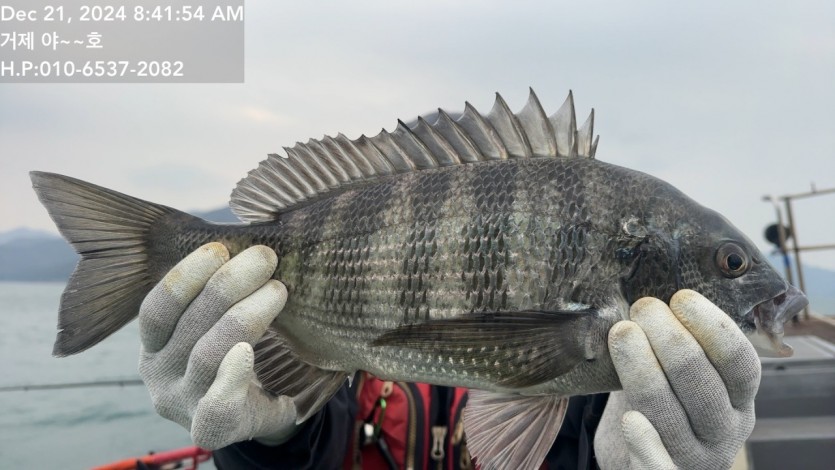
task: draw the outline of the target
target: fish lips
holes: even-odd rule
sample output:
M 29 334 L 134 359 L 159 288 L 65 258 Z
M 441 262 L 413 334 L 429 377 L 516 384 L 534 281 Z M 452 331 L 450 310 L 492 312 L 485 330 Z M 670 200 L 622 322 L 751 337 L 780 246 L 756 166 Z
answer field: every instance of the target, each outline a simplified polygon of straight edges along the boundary
M 793 355 L 793 348 L 783 342 L 784 330 L 784 324 L 806 307 L 809 303 L 807 297 L 798 289 L 790 285 L 785 292 L 773 298 L 756 305 L 751 311 L 746 314 L 745 318 L 757 327 L 748 337 L 760 357 L 789 357 Z

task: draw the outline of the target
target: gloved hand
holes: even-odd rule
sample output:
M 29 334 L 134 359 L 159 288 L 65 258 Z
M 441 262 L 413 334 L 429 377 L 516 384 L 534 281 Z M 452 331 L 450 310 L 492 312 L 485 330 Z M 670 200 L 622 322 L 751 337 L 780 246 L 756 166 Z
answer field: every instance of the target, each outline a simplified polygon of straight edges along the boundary
M 621 321 L 610 329 L 608 341 L 611 355 L 624 391 L 611 394 L 596 434 L 594 443 L 599 465 L 605 469 L 624 468 L 627 462 L 632 469 L 727 469 L 755 426 L 754 399 L 760 382 L 761 366 L 754 348 L 735 324 L 724 312 L 696 292 L 683 290 L 673 295 L 669 307 L 658 299 L 646 298 L 638 300 L 630 310 L 631 321 Z
M 255 438 L 266 444 L 277 444 L 290 437 L 296 429 L 296 409 L 290 397 L 272 397 L 260 387 L 253 369 L 253 346 L 283 308 L 288 294 L 284 285 L 271 278 L 277 264 L 276 253 L 264 246 L 251 247 L 230 260 L 228 250 L 221 243 L 210 243 L 198 249 L 176 265 L 148 295 L 140 308 L 139 318 L 141 342 L 140 375 L 148 387 L 156 412 L 188 429 L 195 444 L 208 449 L 217 449 L 238 441 Z

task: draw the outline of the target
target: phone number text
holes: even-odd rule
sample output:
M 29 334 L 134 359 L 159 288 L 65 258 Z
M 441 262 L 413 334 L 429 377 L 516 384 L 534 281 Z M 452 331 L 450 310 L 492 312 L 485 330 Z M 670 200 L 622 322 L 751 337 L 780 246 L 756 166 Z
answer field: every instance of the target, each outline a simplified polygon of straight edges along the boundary
M 66 77 L 184 77 L 185 69 L 183 61 L 84 61 L 80 62 L 68 60 L 42 61 L 0 61 L 0 77 L 38 77 L 43 78 Z

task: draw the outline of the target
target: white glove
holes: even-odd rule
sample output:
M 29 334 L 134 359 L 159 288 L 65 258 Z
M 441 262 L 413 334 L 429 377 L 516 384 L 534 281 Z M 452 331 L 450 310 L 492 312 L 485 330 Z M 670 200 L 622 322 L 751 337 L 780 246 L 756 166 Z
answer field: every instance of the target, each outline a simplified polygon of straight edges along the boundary
M 253 346 L 283 308 L 287 298 L 287 291 L 282 283 L 270 279 L 277 265 L 276 253 L 264 246 L 251 247 L 230 260 L 228 250 L 221 243 L 210 243 L 198 249 L 176 265 L 148 295 L 140 308 L 139 318 L 141 342 L 140 374 L 150 393 L 155 409 L 160 415 L 185 427 L 196 445 L 210 449 L 217 449 L 233 443 L 253 438 L 268 444 L 280 444 L 295 432 L 296 409 L 289 397 L 273 397 L 262 389 L 253 370 Z
M 611 394 L 596 434 L 594 444 L 599 465 L 605 469 L 624 468 L 627 461 L 631 469 L 728 469 L 755 425 L 754 400 L 760 381 L 761 367 L 755 349 L 735 324 L 724 312 L 696 292 L 683 290 L 673 295 L 669 308 L 659 299 L 645 298 L 634 303 L 630 312 L 631 321 L 620 321 L 609 332 L 610 353 L 624 390 Z

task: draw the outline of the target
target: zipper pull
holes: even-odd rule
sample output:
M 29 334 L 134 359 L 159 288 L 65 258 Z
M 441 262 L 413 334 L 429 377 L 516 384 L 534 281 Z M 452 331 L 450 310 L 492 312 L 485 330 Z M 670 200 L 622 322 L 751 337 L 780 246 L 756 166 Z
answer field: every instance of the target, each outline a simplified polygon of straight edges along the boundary
M 433 438 L 433 442 L 431 452 L 431 458 L 434 460 L 439 461 L 443 459 L 445 454 L 444 449 L 444 442 L 447 432 L 446 426 L 433 426 L 431 430 Z
M 463 420 L 459 419 L 452 436 L 452 444 L 455 446 L 459 445 L 462 441 L 464 437 Z
M 381 397 L 377 401 L 374 407 L 362 427 L 363 441 L 363 445 L 369 445 L 378 441 L 381 436 L 382 426 L 385 416 L 387 407 L 387 403 L 385 399 Z M 378 408 L 380 409 L 376 422 L 373 421 L 374 414 Z

